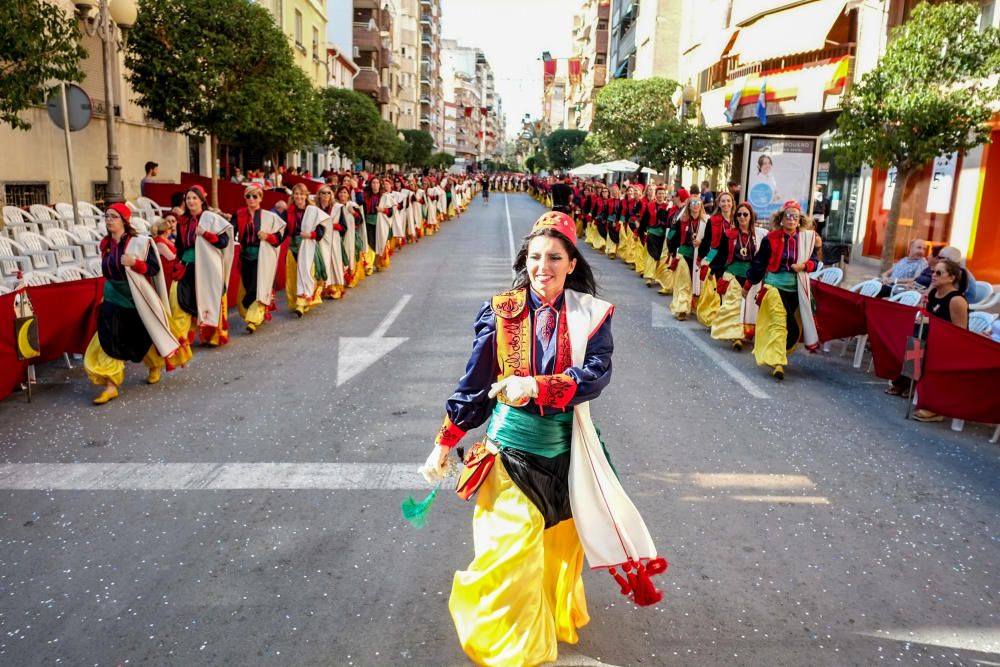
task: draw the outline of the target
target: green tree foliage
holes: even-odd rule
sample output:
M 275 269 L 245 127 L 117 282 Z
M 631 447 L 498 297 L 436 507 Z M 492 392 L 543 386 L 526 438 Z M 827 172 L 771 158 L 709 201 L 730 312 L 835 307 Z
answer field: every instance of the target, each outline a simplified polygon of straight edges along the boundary
M 672 118 L 659 122 L 642 133 L 639 154 L 640 160 L 666 174 L 671 167 L 701 169 L 712 169 L 721 166 L 729 154 L 729 150 L 719 130 L 693 124 Z
M 127 41 L 126 63 L 137 103 L 144 108 L 149 116 L 163 123 L 168 129 L 209 136 L 212 165 L 216 163 L 219 140 L 230 141 L 256 127 L 270 125 L 272 95 L 261 92 L 287 75 L 283 72 L 296 67 L 287 39 L 264 7 L 243 0 L 143 0 L 139 5 L 138 19 Z M 212 168 L 212 201 L 217 202 L 217 172 Z M 300 94 L 308 105 L 312 91 L 308 88 Z
M 615 159 L 613 150 L 608 146 L 604 136 L 593 132 L 591 132 L 580 145 L 575 148 L 573 154 L 573 166 L 579 166 L 588 163 L 599 163 L 609 161 Z
M 7 123 L 15 129 L 28 130 L 32 125 L 19 117 L 19 113 L 31 107 L 44 104 L 50 90 L 50 84 L 62 81 L 81 81 L 84 76 L 78 65 L 88 54 L 79 44 L 79 32 L 75 19 L 58 6 L 45 0 L 0 1 L 0 108 L 0 122 Z
M 377 108 L 370 97 L 357 91 L 331 88 L 327 88 L 322 91 L 324 108 L 326 139 L 327 143 L 337 148 L 339 152 L 353 161 L 362 157 L 366 150 L 366 145 L 375 131 L 381 124 L 382 120 Z
M 359 157 L 380 166 L 391 164 L 403 164 L 407 156 L 408 148 L 405 142 L 399 138 L 397 129 L 387 120 L 379 119 L 378 124 L 367 130 L 368 136 Z
M 439 152 L 431 155 L 428 161 L 428 166 L 437 169 L 447 169 L 455 164 L 455 158 L 453 155 L 443 152 Z
M 595 108 L 591 131 L 601 136 L 602 143 L 614 153 L 614 158 L 630 158 L 638 153 L 642 134 L 656 124 L 674 117 L 677 112 L 670 98 L 679 86 L 675 81 L 660 77 L 647 79 L 616 79 L 601 89 L 595 100 Z
M 291 67 L 277 73 L 274 78 L 267 80 L 256 80 L 250 83 L 246 92 L 260 105 L 267 109 L 268 113 L 262 115 L 259 122 L 250 128 L 241 130 L 237 135 L 235 142 L 258 149 L 271 157 L 273 164 L 277 164 L 281 154 L 312 146 L 325 141 L 326 133 L 323 97 L 300 68 Z
M 987 122 L 991 115 L 991 105 L 1000 100 L 1000 83 L 994 75 L 1000 70 L 1000 31 L 994 28 L 979 31 L 977 25 L 977 5 L 965 3 L 922 4 L 915 7 L 908 22 L 894 30 L 886 52 L 879 64 L 848 92 L 838 122 L 838 148 L 843 166 L 855 168 L 866 163 L 882 169 L 896 167 L 897 173 L 881 258 L 881 268 L 886 271 L 893 263 L 903 193 L 908 180 L 935 157 L 968 150 L 989 140 Z
M 567 169 L 573 166 L 574 152 L 585 140 L 588 133 L 584 131 L 571 129 L 562 129 L 554 131 L 546 137 L 545 148 L 549 163 L 554 169 Z
M 537 168 L 536 161 L 537 161 L 536 156 L 530 156 L 525 159 L 525 169 L 530 173 L 534 174 Z
M 427 165 L 427 161 L 433 151 L 434 145 L 434 141 L 432 136 L 428 131 L 412 129 L 414 130 L 403 130 L 404 140 L 407 146 L 406 157 L 404 163 L 414 167 L 423 167 Z

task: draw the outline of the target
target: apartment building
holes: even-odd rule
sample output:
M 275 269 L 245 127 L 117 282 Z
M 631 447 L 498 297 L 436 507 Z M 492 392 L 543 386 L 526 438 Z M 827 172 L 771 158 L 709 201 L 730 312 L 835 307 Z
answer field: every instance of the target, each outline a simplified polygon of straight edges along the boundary
M 565 128 L 570 129 L 589 131 L 593 118 L 594 100 L 598 92 L 607 82 L 609 38 L 609 28 L 611 0 L 584 0 L 580 7 L 580 12 L 573 17 L 573 55 L 580 60 L 580 84 L 570 87 L 566 110 Z

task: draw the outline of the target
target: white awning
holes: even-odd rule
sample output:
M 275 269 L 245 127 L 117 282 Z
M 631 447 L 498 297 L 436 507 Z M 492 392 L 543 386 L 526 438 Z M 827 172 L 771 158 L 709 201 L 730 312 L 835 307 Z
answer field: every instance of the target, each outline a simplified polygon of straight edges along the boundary
M 639 169 L 639 165 L 638 164 L 628 160 L 617 160 L 614 161 L 602 163 L 596 166 L 604 168 L 606 171 L 615 172 L 633 172 Z
M 738 54 L 741 64 L 770 60 L 786 56 L 823 49 L 826 45 L 826 39 L 836 21 L 844 11 L 846 0 L 816 0 L 808 3 L 766 15 L 747 26 L 741 28 L 729 55 Z
M 691 72 L 699 74 L 717 63 L 722 57 L 733 36 L 735 29 L 727 28 L 722 29 L 703 39 L 701 43 L 683 54 L 687 66 Z

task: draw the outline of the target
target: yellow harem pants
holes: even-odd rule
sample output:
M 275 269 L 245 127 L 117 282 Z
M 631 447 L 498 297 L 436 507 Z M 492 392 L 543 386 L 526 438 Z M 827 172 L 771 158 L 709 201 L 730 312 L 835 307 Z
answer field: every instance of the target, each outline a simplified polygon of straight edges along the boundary
M 286 256 L 286 282 L 285 280 L 286 300 L 290 312 L 295 312 L 300 311 L 304 313 L 308 311 L 314 305 L 321 303 L 322 299 L 323 284 L 317 285 L 311 298 L 307 297 L 302 297 L 298 295 L 297 281 L 297 275 L 298 269 L 296 255 L 289 250 Z M 312 270 L 309 275 L 313 275 Z
M 676 316 L 686 316 L 690 313 L 692 305 L 692 291 L 693 287 L 691 270 L 687 258 L 682 255 L 678 255 L 678 262 L 677 267 L 673 272 L 673 296 L 670 307 L 671 312 Z
M 745 334 L 742 313 L 743 298 L 742 291 L 742 286 L 732 274 L 727 272 L 723 277 L 730 282 L 711 326 L 711 337 L 716 340 L 733 341 L 744 340 Z
M 466 570 L 455 572 L 449 606 L 463 650 L 475 663 L 492 667 L 532 666 L 557 660 L 557 640 L 572 644 L 578 641 L 577 630 L 589 622 L 581 573 L 584 555 L 573 520 L 568 519 L 546 530 L 540 512 L 512 481 L 499 457 L 478 493 L 473 522 L 475 557 Z
M 710 271 L 701 285 L 701 292 L 698 300 L 696 313 L 698 321 L 705 327 L 711 327 L 716 317 L 721 305 L 721 299 L 716 291 L 717 283 L 716 279 Z
M 100 343 L 99 336 L 96 332 L 85 350 L 84 361 L 84 367 L 88 377 L 93 384 L 102 386 L 111 383 L 117 386 L 122 386 L 124 378 L 125 361 L 111 357 L 103 349 Z M 152 344 L 142 362 L 150 369 L 161 369 L 165 368 L 165 362 Z
M 239 312 L 247 325 L 251 325 L 255 328 L 259 327 L 265 320 L 268 306 L 255 299 L 248 309 L 244 307 L 243 302 L 246 295 L 245 288 L 241 280 L 239 287 L 237 303 Z
M 795 341 L 789 347 L 787 312 L 779 290 L 772 286 L 766 286 L 766 291 L 760 305 L 756 326 L 753 352 L 758 365 L 765 365 L 773 367 L 779 365 L 783 366 L 787 365 L 787 354 L 795 349 Z M 799 315 L 797 311 L 794 315 L 797 324 Z M 800 323 L 797 330 L 801 331 Z

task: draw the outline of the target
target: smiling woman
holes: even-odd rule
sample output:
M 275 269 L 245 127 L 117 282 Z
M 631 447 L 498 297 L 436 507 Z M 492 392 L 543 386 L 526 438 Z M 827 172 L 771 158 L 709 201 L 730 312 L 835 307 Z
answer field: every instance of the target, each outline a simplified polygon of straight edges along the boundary
M 577 643 L 577 630 L 589 621 L 581 575 L 585 552 L 591 568 L 607 567 L 636 604 L 654 604 L 662 597 L 648 578 L 666 569 L 666 562 L 658 557 L 645 525 L 621 487 L 589 415 L 589 401 L 598 397 L 610 381 L 613 346 L 611 327 L 612 305 L 595 297 L 596 287 L 590 267 L 577 249 L 575 222 L 565 213 L 549 212 L 538 219 L 515 258 L 513 288 L 484 303 L 476 318 L 473 352 L 458 386 L 445 405 L 446 415 L 432 451 L 421 471 L 431 483 L 443 480 L 446 458 L 465 433 L 489 421 L 485 439 L 470 448 L 458 491 L 465 500 L 478 493 L 473 525 L 475 556 L 468 568 L 455 574 L 449 605 L 463 649 L 475 663 L 486 665 L 535 665 L 557 659 L 557 642 Z M 616 572 L 622 566 L 629 579 Z

